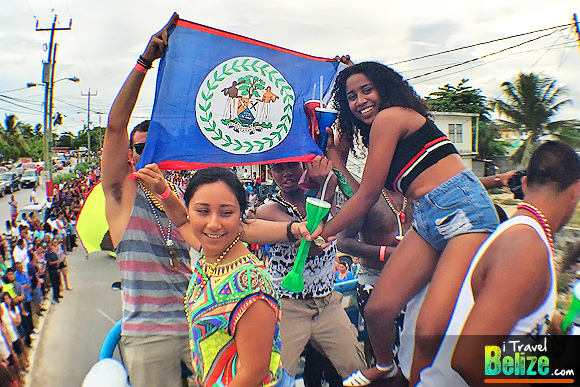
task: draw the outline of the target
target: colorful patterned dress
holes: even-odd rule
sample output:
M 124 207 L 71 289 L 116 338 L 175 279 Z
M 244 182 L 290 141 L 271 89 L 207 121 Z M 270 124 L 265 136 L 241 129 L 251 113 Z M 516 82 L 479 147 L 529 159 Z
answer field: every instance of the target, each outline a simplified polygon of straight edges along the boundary
M 217 266 L 206 285 L 207 278 L 206 273 L 208 268 L 203 259 L 197 262 L 185 299 L 185 305 L 189 326 L 190 345 L 195 382 L 200 386 L 227 386 L 236 374 L 237 348 L 234 336 L 237 324 L 244 312 L 257 300 L 265 300 L 275 312 L 277 319 L 268 377 L 262 386 L 274 386 L 282 376 L 283 370 L 280 358 L 281 344 L 279 331 L 280 305 L 276 292 L 272 284 L 270 277 L 260 261 L 254 255 L 250 254 L 241 257 L 230 263 Z

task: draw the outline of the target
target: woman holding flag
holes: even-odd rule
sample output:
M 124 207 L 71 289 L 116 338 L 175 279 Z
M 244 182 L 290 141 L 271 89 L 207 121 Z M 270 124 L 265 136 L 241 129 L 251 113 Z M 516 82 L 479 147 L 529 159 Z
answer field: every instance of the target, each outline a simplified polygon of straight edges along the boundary
M 498 222 L 496 212 L 483 186 L 470 170 L 466 169 L 454 145 L 431 121 L 426 104 L 400 75 L 386 66 L 372 62 L 365 62 L 347 68 L 339 74 L 335 87 L 340 126 L 340 137 L 353 145 L 354 137 L 360 135 L 368 153 L 363 177 L 358 190 L 324 228 L 323 236 L 335 235 L 349 224 L 369 211 L 384 188 L 401 192 L 408 198 L 413 200 L 414 210 L 413 228 L 408 231 L 384 267 L 365 310 L 365 317 L 376 357 L 376 366 L 370 369 L 356 372 L 344 381 L 346 386 L 359 386 L 371 384 L 372 380 L 394 376 L 397 372 L 392 353 L 395 336 L 395 318 L 413 296 L 431 282 L 417 322 L 415 351 L 410 386 L 415 384 L 420 369 L 431 363 L 447 326 L 455 300 L 472 258 L 480 245 L 495 228 Z M 329 143 L 328 156 L 331 160 L 340 157 L 337 149 Z

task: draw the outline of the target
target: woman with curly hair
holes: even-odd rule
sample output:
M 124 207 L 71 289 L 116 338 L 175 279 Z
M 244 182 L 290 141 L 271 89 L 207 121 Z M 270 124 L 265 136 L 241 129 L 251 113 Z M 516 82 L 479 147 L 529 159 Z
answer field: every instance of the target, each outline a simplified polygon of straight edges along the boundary
M 454 144 L 431 122 L 426 104 L 400 75 L 388 67 L 375 62 L 365 62 L 347 68 L 340 73 L 335 84 L 335 94 L 339 112 L 340 138 L 347 141 L 351 147 L 359 135 L 368 151 L 363 177 L 359 188 L 338 213 L 325 227 L 322 233 L 324 237 L 335 235 L 356 219 L 368 212 L 384 188 L 401 192 L 413 202 L 414 214 L 412 226 L 384 267 L 365 310 L 365 317 L 376 358 L 376 366 L 363 371 L 358 371 L 345 380 L 345 386 L 367 385 L 376 379 L 394 376 L 397 372 L 392 353 L 395 336 L 395 318 L 410 299 L 430 283 L 419 315 L 415 332 L 415 346 L 410 385 L 414 385 L 422 368 L 430 364 L 439 346 L 440 338 L 445 332 L 458 293 L 472 258 L 480 245 L 499 223 L 492 203 L 480 181 L 464 166 Z M 327 152 L 329 158 L 341 164 L 339 150 L 331 143 Z

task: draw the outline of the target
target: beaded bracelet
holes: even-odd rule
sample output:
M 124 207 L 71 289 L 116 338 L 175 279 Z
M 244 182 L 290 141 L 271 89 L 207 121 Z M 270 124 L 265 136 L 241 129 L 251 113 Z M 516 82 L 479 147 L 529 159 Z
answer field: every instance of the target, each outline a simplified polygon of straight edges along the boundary
M 152 67 L 152 62 L 151 62 L 146 59 L 141 55 L 140 55 L 137 61 L 137 63 L 141 65 L 147 69 L 151 69 Z

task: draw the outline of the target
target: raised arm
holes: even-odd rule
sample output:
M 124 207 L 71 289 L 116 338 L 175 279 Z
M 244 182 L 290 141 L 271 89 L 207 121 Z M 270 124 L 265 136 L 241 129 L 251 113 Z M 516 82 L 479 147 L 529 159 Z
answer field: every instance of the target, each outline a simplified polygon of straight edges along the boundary
M 368 212 L 377 199 L 384 185 L 390 166 L 396 145 L 404 135 L 407 129 L 407 121 L 410 115 L 418 115 L 418 113 L 401 108 L 396 107 L 382 110 L 375 118 L 371 128 L 368 154 L 362 179 L 359 189 L 346 203 L 334 218 L 324 228 L 322 236 L 326 238 L 334 235 L 341 231 L 358 218 Z
M 275 219 L 270 219 L 277 221 L 259 220 L 249 220 L 243 227 L 243 234 L 241 238 L 243 241 L 252 244 L 269 244 L 284 241 L 288 241 L 288 224 L 293 218 L 287 216 L 287 218 Z M 171 220 L 182 236 L 189 244 L 197 250 L 200 248 L 200 242 L 195 236 L 187 218 L 187 209 L 181 200 L 172 193 L 174 192 L 169 192 L 169 195 L 162 201 L 167 215 Z M 149 190 L 159 196 L 165 192 L 168 186 L 159 168 L 156 164 L 148 164 L 143 168 L 134 172 L 134 176 L 142 181 Z M 311 241 L 311 236 L 306 227 L 305 223 L 295 223 L 290 226 L 290 233 L 297 239 L 304 237 Z M 315 237 L 320 234 L 322 228 L 320 225 L 317 230 L 311 234 Z
M 129 145 L 129 140 L 127 132 L 127 127 L 146 73 L 135 68 L 131 72 L 118 94 L 110 110 L 103 149 L 101 180 L 106 197 L 111 196 L 117 202 L 121 202 L 122 192 L 118 186 L 122 186 L 133 167 L 127 161 Z M 178 16 L 175 12 L 168 23 L 158 32 L 152 36 L 142 57 L 151 64 L 160 57 L 168 41 L 167 30 L 178 20 Z

